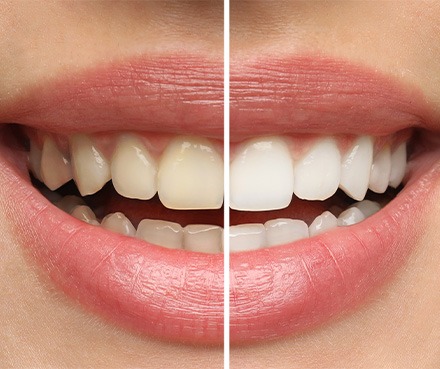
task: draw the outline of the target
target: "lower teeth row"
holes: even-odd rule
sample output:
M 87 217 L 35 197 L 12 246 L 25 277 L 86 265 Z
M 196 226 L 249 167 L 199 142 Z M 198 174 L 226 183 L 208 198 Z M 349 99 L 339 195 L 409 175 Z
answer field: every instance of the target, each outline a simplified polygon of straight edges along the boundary
M 141 239 L 153 244 L 174 249 L 182 249 L 190 251 L 210 253 L 219 253 L 223 251 L 223 230 L 220 226 L 195 224 L 184 227 L 176 223 L 161 220 L 145 219 L 141 221 L 136 229 L 128 218 L 120 212 L 108 214 L 100 222 L 96 217 L 92 209 L 85 205 L 81 199 L 75 196 L 68 196 L 54 202 L 56 206 L 75 217 L 89 224 L 102 227 L 113 232 Z M 337 217 L 327 210 L 316 218 L 309 226 L 303 220 L 285 219 L 276 219 L 268 221 L 264 224 L 243 224 L 230 227 L 230 252 L 236 252 L 245 251 L 280 245 L 317 235 L 337 227 L 343 227 L 353 225 L 360 222 L 380 210 L 380 205 L 374 201 L 364 200 L 353 205 Z

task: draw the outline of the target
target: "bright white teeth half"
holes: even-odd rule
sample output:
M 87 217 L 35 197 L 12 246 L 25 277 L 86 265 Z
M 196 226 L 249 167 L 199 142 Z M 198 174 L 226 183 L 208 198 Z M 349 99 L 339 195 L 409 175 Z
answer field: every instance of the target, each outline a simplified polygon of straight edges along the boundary
M 406 168 L 406 163 L 407 158 L 406 149 L 406 143 L 402 143 L 391 155 L 391 168 L 390 181 L 389 183 L 392 188 L 397 188 L 403 179 L 405 174 Z
M 356 224 L 364 220 L 365 218 L 364 214 L 359 209 L 355 207 L 351 207 L 340 214 L 338 218 L 338 226 L 348 226 Z
M 50 190 L 55 190 L 63 185 L 72 179 L 72 170 L 70 160 L 64 155 L 60 151 L 54 141 L 50 138 L 46 138 L 44 142 L 41 159 L 41 177 L 43 181 Z
M 250 141 L 240 148 L 230 166 L 230 205 L 231 209 L 253 211 L 262 210 L 279 209 L 287 207 L 291 200 L 293 192 L 293 166 L 291 156 L 288 148 L 286 144 L 282 139 L 270 137 Z
M 280 245 L 295 241 L 301 239 L 309 237 L 309 232 L 307 224 L 303 220 L 285 219 L 276 219 L 265 222 L 266 236 L 266 246 L 271 246 Z
M 109 164 L 103 155 L 88 136 L 79 134 L 73 136 L 70 141 L 70 147 L 72 160 L 73 174 L 74 179 L 82 196 L 92 194 L 98 191 L 111 179 L 110 168 Z
M 351 148 L 344 156 L 342 159 L 342 167 L 340 184 L 340 188 L 348 195 L 354 199 L 359 201 L 363 200 L 368 189 L 371 168 L 373 157 L 373 141 L 371 137 L 365 136 L 361 136 L 354 144 Z
M 145 200 L 152 198 L 157 193 L 157 166 L 155 161 L 143 144 L 138 138 L 132 135 L 124 135 L 120 137 L 111 161 L 111 169 L 112 181 L 115 189 L 118 193 L 127 198 L 135 198 Z
M 162 155 L 158 175 L 158 194 L 161 201 L 164 206 L 171 209 L 216 209 L 221 207 L 223 202 L 223 161 L 221 157 L 212 145 L 206 140 L 199 138 L 185 138 L 179 137 L 170 143 Z
M 244 225 L 230 226 L 230 252 L 236 252 L 257 249 L 261 248 L 265 246 L 266 242 L 265 228 L 263 224 L 242 224 Z
M 109 214 L 102 220 L 101 225 L 104 228 L 123 235 L 134 237 L 136 233 L 136 230 L 129 219 L 122 213 L 117 212 L 115 213 Z
M 99 224 L 93 211 L 90 207 L 83 205 L 79 205 L 74 208 L 71 213 L 72 216 L 87 223 L 94 225 L 99 225 Z
M 341 157 L 336 142 L 332 139 L 319 140 L 319 141 L 299 162 L 295 164 L 294 179 L 294 193 L 299 198 L 307 200 L 324 200 L 332 196 L 337 190 L 340 182 L 341 172 Z
M 183 244 L 183 229 L 179 224 L 171 222 L 159 220 L 144 219 L 139 223 L 138 228 L 136 233 L 136 237 L 144 240 L 150 243 L 168 248 L 175 249 L 181 249 Z
M 199 225 L 195 224 L 193 225 L 189 225 L 184 228 L 183 241 L 183 248 L 190 251 L 210 253 L 218 253 L 222 251 L 222 228 L 217 226 L 209 225 Z
M 317 217 L 315 219 L 312 223 L 309 228 L 309 231 L 310 237 L 323 233 L 338 226 L 338 221 L 336 217 L 330 212 L 326 211 Z
M 369 187 L 371 190 L 377 193 L 384 193 L 388 186 L 390 177 L 391 169 L 391 152 L 389 146 L 385 146 L 375 157 L 373 163 L 371 167 Z

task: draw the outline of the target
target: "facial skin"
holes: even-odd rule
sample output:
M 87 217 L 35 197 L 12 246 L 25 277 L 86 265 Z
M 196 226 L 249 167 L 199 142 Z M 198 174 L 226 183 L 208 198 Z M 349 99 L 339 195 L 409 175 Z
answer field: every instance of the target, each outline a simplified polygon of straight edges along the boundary
M 222 1 L 136 2 L 107 2 L 49 1 L 39 2 L 3 1 L 0 5 L 0 46 L 3 51 L 0 57 L 0 116 L 9 104 L 30 89 L 58 76 L 119 58 L 145 54 L 164 54 L 172 52 L 189 52 L 221 60 L 223 53 L 223 5 Z M 2 327 L 0 331 L 0 362 L 7 367 L 28 368 L 76 368 L 80 367 L 109 368 L 145 367 L 162 368 L 192 368 L 196 367 L 219 368 L 223 366 L 223 352 L 221 348 L 194 347 L 167 343 L 139 336 L 115 326 L 82 309 L 78 304 L 68 299 L 51 284 L 25 253 L 17 235 L 12 232 L 14 220 L 2 217 L 0 224 L 0 271 L 2 278 L 0 285 L 0 323 Z M 7 192 L 0 189 L 0 214 L 4 214 L 11 202 Z
M 440 111 L 440 62 L 438 57 L 440 49 L 440 5 L 436 2 L 332 2 L 288 1 L 284 2 L 252 1 L 231 1 L 231 45 L 232 65 L 248 59 L 257 59 L 266 55 L 284 56 L 319 53 L 329 57 L 340 58 L 376 69 L 405 83 L 409 83 L 422 91 L 433 109 Z M 438 263 L 440 255 L 439 241 L 440 180 L 436 180 L 435 189 L 428 200 L 430 205 L 421 219 L 417 219 L 418 224 L 424 231 L 422 236 L 414 240 L 414 250 L 407 262 L 385 286 L 367 299 L 362 306 L 332 322 L 301 335 L 245 347 L 236 347 L 231 350 L 231 368 L 409 368 L 413 367 L 436 368 L 440 365 L 440 351 L 439 340 L 440 322 L 438 308 L 440 301 Z

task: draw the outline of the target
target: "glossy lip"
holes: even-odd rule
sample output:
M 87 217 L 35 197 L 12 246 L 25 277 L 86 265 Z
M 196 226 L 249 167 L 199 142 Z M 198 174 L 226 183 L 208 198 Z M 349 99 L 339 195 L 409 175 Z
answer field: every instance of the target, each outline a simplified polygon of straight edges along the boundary
M 221 344 L 223 340 L 223 315 L 224 287 L 223 256 L 167 249 L 134 239 L 115 234 L 79 221 L 59 210 L 44 198 L 31 184 L 25 167 L 26 159 L 24 154 L 10 148 L 11 139 L 6 130 L 1 130 L 0 161 L 0 179 L 3 199 L 12 199 L 9 218 L 14 220 L 12 227 L 25 250 L 40 264 L 59 288 L 67 295 L 107 319 L 137 332 L 169 341 L 199 344 Z M 1 122 L 14 122 L 61 134 L 115 130 L 145 130 L 151 132 L 188 133 L 223 138 L 223 73 L 222 64 L 205 59 L 175 55 L 171 57 L 137 58 L 89 70 L 34 88 L 9 106 L 0 108 Z
M 422 217 L 429 203 L 430 195 L 440 182 L 440 150 L 437 143 L 432 150 L 411 161 L 411 169 L 405 187 L 394 200 L 378 213 L 359 224 L 345 228 L 338 228 L 318 236 L 277 247 L 231 254 L 230 259 L 230 333 L 232 345 L 259 342 L 300 333 L 320 326 L 353 309 L 392 277 L 397 268 L 405 262 L 422 230 L 412 219 Z M 291 134 L 303 133 L 314 134 L 368 134 L 380 136 L 410 127 L 434 128 L 435 116 L 421 93 L 374 71 L 339 60 L 307 56 L 290 58 L 239 62 L 231 66 L 231 141 L 238 141 L 251 135 L 281 132 Z

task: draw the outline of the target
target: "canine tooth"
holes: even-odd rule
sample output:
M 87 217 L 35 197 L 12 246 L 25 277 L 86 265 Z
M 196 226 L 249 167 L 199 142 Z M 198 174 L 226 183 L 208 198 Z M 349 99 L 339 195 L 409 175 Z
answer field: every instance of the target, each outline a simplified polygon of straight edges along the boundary
M 362 212 L 358 208 L 354 207 L 351 207 L 340 214 L 338 218 L 338 226 L 348 226 L 353 225 L 362 221 L 366 218 L 365 217 Z
M 331 229 L 336 228 L 338 224 L 338 220 L 337 219 L 331 212 L 327 211 L 325 211 L 314 220 L 309 227 L 310 238 L 311 237 L 323 233 Z
M 138 228 L 136 233 L 136 237 L 144 240 L 150 243 L 172 249 L 182 249 L 183 243 L 183 229 L 179 224 L 171 222 L 159 220 L 144 219 L 139 223 Z
M 230 166 L 230 205 L 231 209 L 252 211 L 278 209 L 287 207 L 291 200 L 293 192 L 293 184 L 294 178 L 292 160 L 289 150 L 286 144 L 282 139 L 273 137 L 254 139 L 244 144 L 236 155 Z
M 41 158 L 41 177 L 43 181 L 50 190 L 55 190 L 63 185 L 72 179 L 72 170 L 70 160 L 64 155 L 60 151 L 54 141 L 50 138 L 46 138 L 44 142 Z
M 374 158 L 371 168 L 370 174 L 369 187 L 371 190 L 377 193 L 384 193 L 387 189 L 390 177 L 391 169 L 391 152 L 389 146 L 385 146 Z
M 265 222 L 266 236 L 266 246 L 273 246 L 285 244 L 291 242 L 305 238 L 309 238 L 309 233 L 307 224 L 303 220 L 285 219 L 276 219 Z
M 391 171 L 389 185 L 394 188 L 397 188 L 403 180 L 405 174 L 407 162 L 406 143 L 402 143 L 391 155 Z
M 359 202 L 353 205 L 357 208 L 362 212 L 365 218 L 367 218 L 372 215 L 379 211 L 381 207 L 379 203 L 368 200 L 364 200 L 361 202 Z
M 85 202 L 79 197 L 71 195 L 69 195 L 64 197 L 60 200 L 55 202 L 55 205 L 60 209 L 64 211 L 70 215 L 74 208 L 80 205 L 85 205 Z
M 201 225 L 195 224 L 186 226 L 183 231 L 183 248 L 187 250 L 198 252 L 212 253 L 216 253 L 221 252 L 222 246 L 222 228 L 217 226 L 211 225 Z
M 231 226 L 230 229 L 230 251 L 233 252 L 252 250 L 261 248 L 265 246 L 266 242 L 265 228 L 263 224 L 241 224 L 243 225 Z
M 111 172 L 112 180 L 115 190 L 121 195 L 127 198 L 133 198 L 145 200 L 150 199 L 157 193 L 157 165 L 155 161 L 139 138 L 133 135 L 122 135 L 119 140 L 111 161 Z
M 90 207 L 83 205 L 78 205 L 72 210 L 71 215 L 76 218 L 87 223 L 94 225 L 99 225 L 99 224 L 93 211 Z
M 41 181 L 42 181 L 41 174 L 41 165 L 42 151 L 36 144 L 36 143 L 31 140 L 30 143 L 29 164 L 31 170 L 34 176 Z
M 158 191 L 159 197 L 163 205 L 171 209 L 216 209 L 222 207 L 223 197 L 223 160 L 211 143 L 207 140 L 199 138 L 188 138 L 180 137 L 171 142 L 162 155 L 158 173 Z
M 337 191 L 341 176 L 341 157 L 336 142 L 332 139 L 328 138 L 319 141 L 299 162 L 295 163 L 294 170 L 294 192 L 297 197 L 308 200 L 324 200 L 330 197 Z
M 349 151 L 344 156 L 342 160 L 342 165 L 340 185 L 339 187 L 348 195 L 354 199 L 360 201 L 364 198 L 368 188 L 370 173 L 373 157 L 373 148 L 374 144 L 372 138 L 368 136 L 361 136 L 355 143 Z
M 95 145 L 92 140 L 88 136 L 81 134 L 77 134 L 72 137 L 70 141 L 70 146 L 73 172 L 73 176 L 79 191 L 83 196 L 95 193 L 101 189 L 111 178 L 110 171 L 110 167 L 108 162 L 99 149 Z
M 136 230 L 129 219 L 121 212 L 115 212 L 117 213 L 112 213 L 105 216 L 101 223 L 101 226 L 106 229 L 123 235 L 130 236 L 135 236 Z

